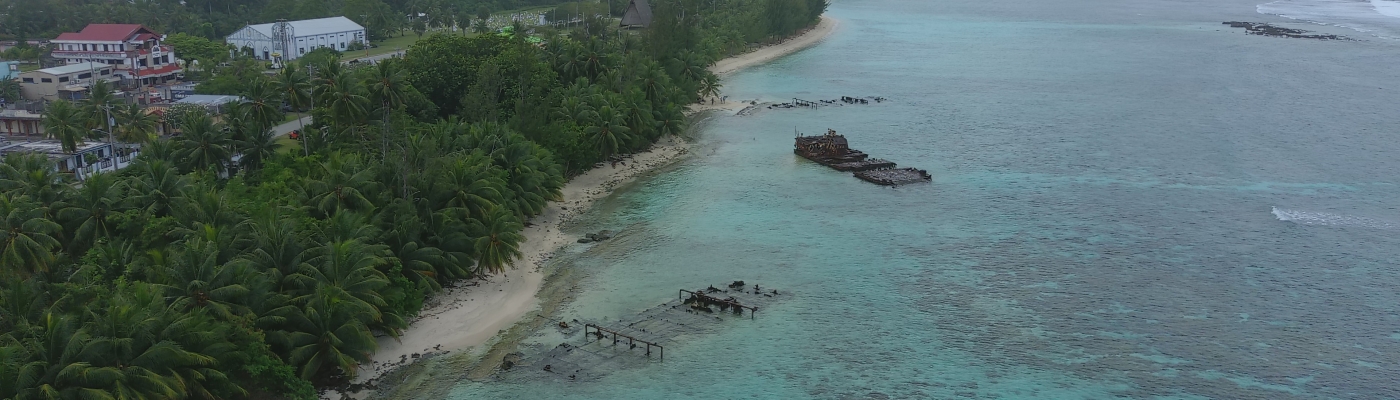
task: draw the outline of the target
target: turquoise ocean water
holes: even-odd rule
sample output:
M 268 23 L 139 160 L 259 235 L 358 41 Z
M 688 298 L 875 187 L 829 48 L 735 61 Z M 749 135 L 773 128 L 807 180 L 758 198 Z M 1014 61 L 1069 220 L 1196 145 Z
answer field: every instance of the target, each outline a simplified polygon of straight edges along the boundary
M 1400 177 L 1400 42 L 1353 31 L 1358 41 L 1318 41 L 1249 36 L 1219 24 L 1223 21 L 1290 21 L 1256 11 L 1257 1 L 911 0 L 837 0 L 829 13 L 842 24 L 825 43 L 731 77 L 725 87 L 732 99 L 833 99 L 842 95 L 887 97 L 890 103 L 713 117 L 697 130 L 696 156 L 612 196 L 580 230 L 621 229 L 620 238 L 591 247 L 575 247 L 565 268 L 588 271 L 575 300 L 565 305 L 564 318 L 616 319 L 672 299 L 676 290 L 743 279 L 791 294 L 753 320 L 730 319 L 716 333 L 686 337 L 667 349 L 667 359 L 586 382 L 461 382 L 450 398 L 738 399 L 743 398 L 1082 398 L 1361 399 L 1400 398 Z M 791 152 L 793 128 L 814 134 L 831 127 L 847 135 L 855 149 L 932 172 L 932 184 L 881 188 L 797 158 Z M 548 348 L 566 339 L 547 329 L 530 340 Z

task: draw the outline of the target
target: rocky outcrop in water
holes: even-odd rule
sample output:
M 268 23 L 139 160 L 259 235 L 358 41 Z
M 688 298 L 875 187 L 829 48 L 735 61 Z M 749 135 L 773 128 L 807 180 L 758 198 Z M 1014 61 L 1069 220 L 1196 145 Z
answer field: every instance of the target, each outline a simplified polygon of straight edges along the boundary
M 1248 34 L 1278 37 L 1297 38 L 1327 40 L 1353 40 L 1344 36 L 1326 34 L 1314 34 L 1310 31 L 1279 27 L 1265 23 L 1230 21 L 1221 23 L 1236 28 L 1242 28 L 1246 30 Z

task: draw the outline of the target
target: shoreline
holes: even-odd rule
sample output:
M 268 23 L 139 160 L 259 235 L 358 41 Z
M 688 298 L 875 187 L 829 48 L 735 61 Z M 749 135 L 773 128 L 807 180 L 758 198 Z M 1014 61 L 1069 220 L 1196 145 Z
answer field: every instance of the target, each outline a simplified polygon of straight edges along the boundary
M 815 25 L 775 44 L 760 47 L 750 52 L 729 57 L 718 61 L 710 67 L 710 71 L 721 77 L 752 66 L 772 61 L 795 52 L 812 46 L 828 37 L 839 25 L 840 21 L 823 14 L 819 22 Z
M 378 339 L 379 348 L 369 364 L 363 364 L 352 384 L 368 383 L 399 367 L 410 364 L 429 354 L 438 355 L 467 351 L 486 344 L 516 324 L 540 304 L 539 293 L 545 278 L 543 267 L 560 250 L 578 240 L 579 236 L 563 232 L 560 228 L 588 210 L 599 200 L 611 194 L 614 190 L 640 176 L 676 162 L 688 155 L 691 144 L 676 136 L 667 136 L 645 151 L 628 156 L 624 165 L 597 167 L 571 179 L 561 191 L 563 200 L 549 203 L 544 212 L 533 218 L 522 232 L 525 238 L 519 249 L 522 255 L 513 269 L 501 275 L 463 283 L 432 296 L 425 304 L 423 309 L 398 339 L 383 337 Z M 709 69 L 717 75 L 724 76 L 755 65 L 762 64 L 811 46 L 826 38 L 838 24 L 837 20 L 823 15 L 819 23 L 791 38 L 719 61 Z M 739 111 L 746 103 L 734 101 L 716 105 L 698 104 L 689 107 L 686 114 L 692 117 L 701 112 L 715 110 Z M 321 398 L 339 398 L 337 390 L 324 391 Z M 362 390 L 351 395 L 357 399 L 367 396 L 374 390 Z

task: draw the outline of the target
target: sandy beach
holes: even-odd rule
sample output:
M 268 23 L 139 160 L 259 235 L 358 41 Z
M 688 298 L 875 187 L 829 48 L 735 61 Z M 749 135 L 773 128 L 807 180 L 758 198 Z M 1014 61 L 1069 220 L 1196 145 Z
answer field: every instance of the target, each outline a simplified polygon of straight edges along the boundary
M 798 35 L 768 46 L 761 47 L 751 52 L 727 58 L 717 62 L 709 69 L 717 75 L 724 76 L 751 66 L 762 64 L 811 46 L 826 38 L 839 25 L 839 21 L 824 15 L 818 24 Z
M 523 232 L 526 239 L 520 249 L 523 256 L 508 273 L 479 281 L 465 282 L 434 295 L 400 338 L 382 337 L 372 362 L 363 366 L 354 383 L 361 383 L 374 379 L 399 366 L 411 363 L 422 354 L 454 352 L 485 344 L 537 307 L 537 294 L 544 279 L 541 268 L 558 250 L 577 241 L 577 236 L 564 233 L 559 227 L 590 208 L 594 202 L 608 195 L 616 188 L 649 171 L 672 163 L 688 154 L 689 145 L 676 136 L 661 139 L 648 151 L 632 155 L 623 165 L 598 167 L 572 179 L 563 189 L 563 201 L 550 203 L 542 214 L 532 219 Z M 719 61 L 710 70 L 719 75 L 725 75 L 747 67 L 764 63 L 817 43 L 835 29 L 837 21 L 824 16 L 819 24 L 796 37 L 744 54 Z M 693 113 L 710 110 L 737 110 L 745 106 L 736 100 L 724 104 L 696 105 L 689 110 Z

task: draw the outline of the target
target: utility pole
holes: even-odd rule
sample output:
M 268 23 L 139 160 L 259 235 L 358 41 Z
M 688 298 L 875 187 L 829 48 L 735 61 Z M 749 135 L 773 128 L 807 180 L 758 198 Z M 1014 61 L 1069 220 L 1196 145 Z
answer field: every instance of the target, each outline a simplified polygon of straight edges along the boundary
M 310 87 L 309 94 L 311 110 L 307 111 L 314 111 L 315 92 L 314 94 L 315 87 L 314 78 L 314 66 L 308 65 L 307 67 Z M 299 139 L 302 141 L 305 156 L 309 157 L 309 139 L 302 124 L 302 131 L 298 132 Z

